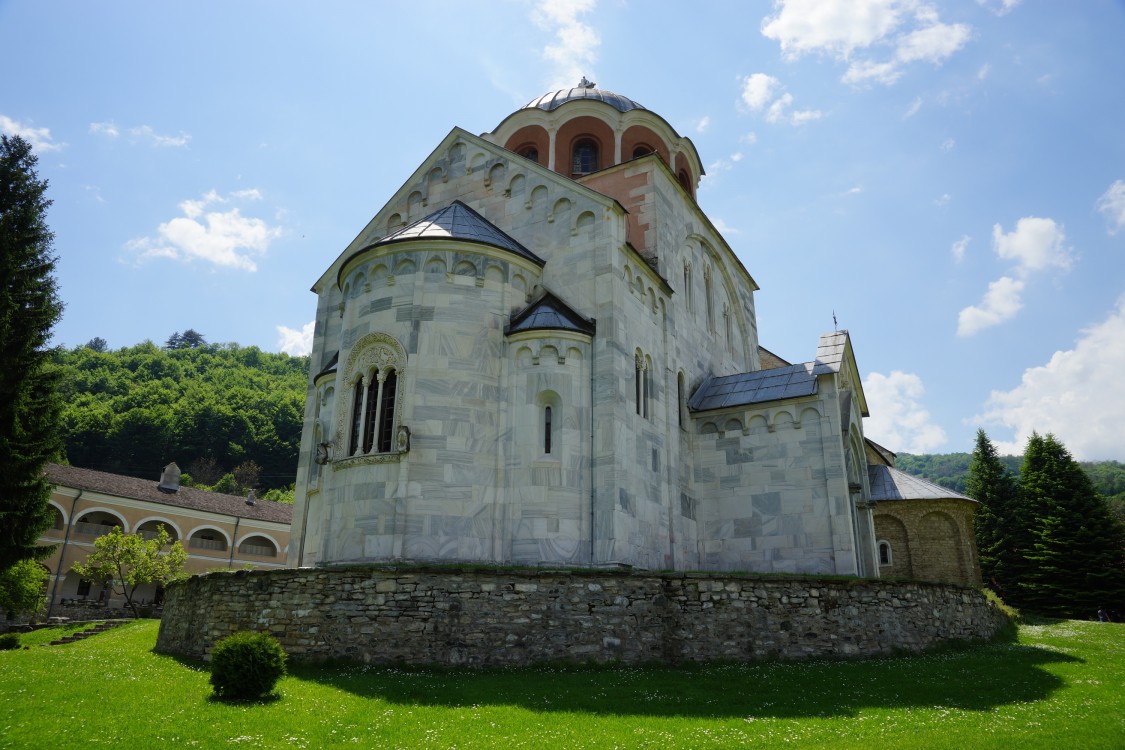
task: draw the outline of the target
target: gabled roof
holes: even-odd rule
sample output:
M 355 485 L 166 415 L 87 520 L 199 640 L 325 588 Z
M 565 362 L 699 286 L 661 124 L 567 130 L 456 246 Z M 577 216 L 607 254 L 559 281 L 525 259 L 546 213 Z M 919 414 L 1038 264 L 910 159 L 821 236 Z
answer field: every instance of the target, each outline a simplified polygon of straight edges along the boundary
M 175 493 L 166 493 L 158 490 L 158 482 L 93 470 L 48 463 L 45 467 L 45 473 L 51 484 L 126 498 L 145 501 L 163 505 L 216 513 L 242 518 L 288 524 L 292 522 L 292 505 L 258 499 L 253 506 L 246 504 L 244 497 L 234 496 L 181 486 Z
M 932 500 L 951 499 L 977 502 L 973 499 L 947 488 L 884 465 L 868 465 L 868 473 L 872 500 L 877 502 L 903 500 Z
M 568 330 L 592 336 L 596 330 L 595 321 L 586 319 L 553 294 L 545 291 L 542 296 L 512 316 L 510 322 L 505 331 L 506 335 L 533 330 Z
M 720 377 L 710 377 L 698 388 L 689 401 L 688 406 L 693 411 L 703 411 L 817 394 L 818 387 L 813 362 Z
M 379 240 L 371 247 L 377 247 L 396 242 L 422 239 L 431 240 L 455 240 L 488 245 L 514 253 L 541 266 L 545 264 L 543 260 L 459 200 L 455 200 L 449 205 Z

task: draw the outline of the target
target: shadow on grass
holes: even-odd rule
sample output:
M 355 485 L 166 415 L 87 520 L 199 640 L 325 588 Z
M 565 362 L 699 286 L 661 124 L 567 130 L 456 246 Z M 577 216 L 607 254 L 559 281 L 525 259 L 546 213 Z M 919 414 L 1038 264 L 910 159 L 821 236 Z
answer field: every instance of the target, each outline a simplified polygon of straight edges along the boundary
M 1065 683 L 1045 669 L 1045 665 L 1083 661 L 1050 649 L 996 642 L 917 655 L 861 661 L 822 661 L 733 664 L 674 667 L 544 667 L 493 670 L 413 669 L 352 665 L 290 667 L 290 677 L 347 691 L 357 696 L 401 704 L 455 707 L 501 705 L 522 707 L 529 710 L 681 717 L 847 717 L 869 708 L 946 708 L 983 712 L 1005 704 L 1042 700 Z

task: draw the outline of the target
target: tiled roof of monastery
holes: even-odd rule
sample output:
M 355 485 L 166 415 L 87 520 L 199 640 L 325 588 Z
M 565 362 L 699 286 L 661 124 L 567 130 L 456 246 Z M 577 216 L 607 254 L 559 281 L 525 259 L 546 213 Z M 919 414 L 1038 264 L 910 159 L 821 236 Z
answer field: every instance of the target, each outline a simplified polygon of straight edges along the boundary
M 885 465 L 868 465 L 868 472 L 871 491 L 871 499 L 877 502 L 899 500 L 932 500 L 949 499 L 966 500 L 972 502 L 976 501 L 953 490 L 914 476 Z
M 188 487 L 180 487 L 176 493 L 165 493 L 158 489 L 158 479 L 146 480 L 98 471 L 50 463 L 44 468 L 48 479 L 55 485 L 189 509 L 223 514 L 242 518 L 289 524 L 292 517 L 292 505 L 258 499 L 253 506 L 247 505 L 244 497 L 216 493 Z
M 586 319 L 553 294 L 546 292 L 544 295 L 513 316 L 505 333 L 509 334 L 534 330 L 566 330 L 593 335 L 596 329 L 595 322 Z
M 542 266 L 545 262 L 461 201 L 454 202 L 379 240 L 374 246 L 379 246 L 395 242 L 421 239 L 434 240 L 456 240 L 488 245 L 506 250 Z
M 713 377 L 706 379 L 689 401 L 688 407 L 696 412 L 810 395 L 817 393 L 817 383 L 812 362 L 784 367 L 719 377 Z

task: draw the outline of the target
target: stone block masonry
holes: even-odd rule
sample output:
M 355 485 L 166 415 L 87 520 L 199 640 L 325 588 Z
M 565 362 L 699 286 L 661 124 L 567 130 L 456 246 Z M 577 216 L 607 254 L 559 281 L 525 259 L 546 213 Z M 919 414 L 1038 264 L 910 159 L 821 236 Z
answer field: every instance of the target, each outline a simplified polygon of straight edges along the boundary
M 509 570 L 399 565 L 337 567 L 219 573 L 193 577 L 168 588 L 156 650 L 206 660 L 218 640 L 238 630 L 265 631 L 276 637 L 294 662 L 340 659 L 376 664 L 496 666 L 559 662 L 669 663 L 837 656 L 873 656 L 898 650 L 917 651 L 947 640 L 991 639 L 1007 618 L 977 590 L 951 585 L 881 580 L 694 573 L 659 573 L 598 570 Z

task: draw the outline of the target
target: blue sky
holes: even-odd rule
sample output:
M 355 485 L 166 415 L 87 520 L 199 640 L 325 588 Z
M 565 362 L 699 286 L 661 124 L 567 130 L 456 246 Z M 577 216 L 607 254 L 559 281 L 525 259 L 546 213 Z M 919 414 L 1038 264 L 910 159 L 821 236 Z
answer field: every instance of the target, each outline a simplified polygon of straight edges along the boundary
M 67 308 L 54 342 L 72 348 L 100 335 L 115 349 L 194 327 L 209 339 L 301 354 L 308 350 L 315 304 L 310 285 L 454 125 L 482 133 L 543 92 L 575 84 L 582 75 L 657 112 L 695 143 L 708 170 L 698 198 L 761 287 L 757 300 L 761 344 L 792 362 L 812 359 L 818 336 L 838 326 L 850 329 L 869 402 L 868 436 L 898 452 L 967 452 L 980 426 L 1006 451 L 1020 452 L 1030 430 L 1055 433 L 1079 458 L 1125 460 L 1125 43 L 1125 5 L 1119 0 L 959 0 L 805 0 L 687 3 L 609 0 L 455 2 L 181 3 L 1 0 L 0 131 L 31 139 L 50 187 L 61 293 Z

